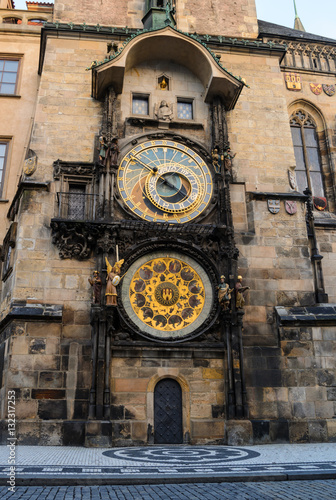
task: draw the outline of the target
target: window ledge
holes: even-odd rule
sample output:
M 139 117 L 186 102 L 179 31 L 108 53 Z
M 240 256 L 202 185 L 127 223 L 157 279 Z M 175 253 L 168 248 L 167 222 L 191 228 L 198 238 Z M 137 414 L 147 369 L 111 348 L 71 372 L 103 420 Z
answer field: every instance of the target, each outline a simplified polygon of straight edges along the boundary
M 165 128 L 170 129 L 176 129 L 181 128 L 181 126 L 191 129 L 204 129 L 203 124 L 199 122 L 195 122 L 194 120 L 184 120 L 186 121 L 175 119 L 171 121 L 164 121 L 149 117 L 145 115 L 134 115 L 126 118 L 126 122 L 135 125 L 140 125 L 145 124 L 151 126 L 156 127 L 160 124 L 165 126 Z
M 326 228 L 335 229 L 336 227 L 336 215 L 331 212 L 315 212 L 314 210 L 314 223 L 315 227 L 319 228 L 328 229 Z
M 21 98 L 21 95 L 15 94 L 6 94 L 0 93 L 0 97 L 13 98 Z
M 10 201 L 7 199 L 1 199 L 0 197 L 0 204 L 2 203 L 5 204 L 3 203 L 7 203 Z

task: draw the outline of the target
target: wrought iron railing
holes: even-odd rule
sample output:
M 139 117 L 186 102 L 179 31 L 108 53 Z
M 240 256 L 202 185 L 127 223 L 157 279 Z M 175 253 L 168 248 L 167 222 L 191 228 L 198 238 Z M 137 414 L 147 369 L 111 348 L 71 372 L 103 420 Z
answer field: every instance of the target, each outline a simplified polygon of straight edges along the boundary
M 89 194 L 78 192 L 57 192 L 58 213 L 58 217 L 70 220 L 95 220 L 103 217 L 103 198 L 96 194 Z

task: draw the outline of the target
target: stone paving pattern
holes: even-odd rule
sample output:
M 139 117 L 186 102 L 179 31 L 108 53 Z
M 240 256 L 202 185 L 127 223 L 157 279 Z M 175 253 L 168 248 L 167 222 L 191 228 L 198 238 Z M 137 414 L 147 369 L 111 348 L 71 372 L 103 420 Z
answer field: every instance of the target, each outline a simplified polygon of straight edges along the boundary
M 0 487 L 0 497 L 4 500 L 106 500 L 216 500 L 230 500 L 234 499 L 245 500 L 335 500 L 336 480 L 328 481 L 304 481 L 282 482 L 247 483 L 178 484 L 166 485 L 113 486 L 53 487 L 17 487 L 14 493 L 8 492 L 7 487 Z

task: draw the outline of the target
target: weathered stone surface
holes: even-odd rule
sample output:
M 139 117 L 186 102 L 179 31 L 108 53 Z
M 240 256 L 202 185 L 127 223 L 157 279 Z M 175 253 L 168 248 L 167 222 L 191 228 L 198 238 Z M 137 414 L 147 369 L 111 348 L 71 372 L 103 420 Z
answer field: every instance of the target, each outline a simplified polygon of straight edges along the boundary
M 309 441 L 312 442 L 327 442 L 328 440 L 327 423 L 325 420 L 317 420 L 315 421 L 309 421 L 308 423 Z
M 270 421 L 270 438 L 271 442 L 284 443 L 289 442 L 289 425 L 287 420 L 280 420 L 276 421 Z
M 253 437 L 253 441 L 255 444 L 258 443 L 266 443 L 270 442 L 270 422 L 266 420 L 265 421 L 261 420 L 252 420 Z
M 58 400 L 39 400 L 38 413 L 39 418 L 43 420 L 58 419 L 67 419 L 67 410 L 66 401 L 64 400 L 56 401 Z
M 29 350 L 29 354 L 37 354 L 37 353 L 41 354 L 45 353 L 46 347 L 46 339 L 41 338 L 39 339 L 34 339 L 30 340 Z
M 132 440 L 136 442 L 140 442 L 144 444 L 147 443 L 147 427 L 146 422 L 132 422 L 131 432 L 132 436 Z
M 225 428 L 227 443 L 230 446 L 238 446 L 249 445 L 253 443 L 253 430 L 251 421 L 247 420 L 243 421 L 244 420 L 238 421 L 230 420 L 225 423 Z
M 327 423 L 328 441 L 332 442 L 336 442 L 336 420 L 328 420 Z
M 41 422 L 40 440 L 39 444 L 42 446 L 59 446 L 63 444 L 63 429 L 62 422 L 53 423 L 47 422 Z
M 63 423 L 63 437 L 62 444 L 65 446 L 84 446 L 85 436 L 85 422 L 65 421 Z
M 191 431 L 192 439 L 204 439 L 208 441 L 220 439 L 224 440 L 224 421 L 215 421 L 211 420 L 209 421 L 195 420 L 191 420 Z
M 294 443 L 302 443 L 309 442 L 309 438 L 308 423 L 307 421 L 291 421 L 289 424 L 289 431 L 290 441 Z
M 42 388 L 53 388 L 51 389 L 62 388 L 64 385 L 64 376 L 63 372 L 50 372 L 46 371 L 48 372 L 40 372 L 39 375 L 39 387 Z
M 112 443 L 112 423 L 107 421 L 87 421 L 85 424 L 85 447 L 111 447 Z

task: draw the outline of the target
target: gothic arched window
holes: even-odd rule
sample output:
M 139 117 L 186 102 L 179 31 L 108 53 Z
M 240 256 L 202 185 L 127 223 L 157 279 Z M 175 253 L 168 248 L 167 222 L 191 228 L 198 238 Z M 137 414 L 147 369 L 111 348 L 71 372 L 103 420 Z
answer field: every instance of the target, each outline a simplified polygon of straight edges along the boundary
M 314 197 L 324 198 L 325 196 L 320 152 L 319 147 L 319 141 L 316 129 L 316 124 L 312 117 L 304 110 L 298 109 L 291 117 L 290 122 L 296 161 L 296 173 L 298 189 L 301 193 L 308 187 L 312 192 Z

